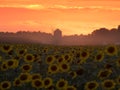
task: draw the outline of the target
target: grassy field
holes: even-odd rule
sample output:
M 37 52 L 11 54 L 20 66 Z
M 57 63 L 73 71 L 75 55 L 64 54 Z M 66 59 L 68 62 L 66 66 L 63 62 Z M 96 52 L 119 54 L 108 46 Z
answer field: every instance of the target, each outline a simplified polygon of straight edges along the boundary
M 0 90 L 120 90 L 120 46 L 116 45 L 96 46 L 59 46 L 45 45 L 25 44 L 0 44 Z

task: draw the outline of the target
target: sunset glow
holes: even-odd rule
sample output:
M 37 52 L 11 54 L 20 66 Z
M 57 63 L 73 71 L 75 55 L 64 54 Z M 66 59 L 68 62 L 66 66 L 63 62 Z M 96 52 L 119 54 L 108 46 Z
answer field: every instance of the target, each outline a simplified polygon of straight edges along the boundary
M 106 27 L 106 28 L 110 29 L 119 25 L 120 25 L 120 1 L 118 0 L 0 0 L 0 31 L 5 31 L 16 32 L 21 30 L 24 31 L 39 31 L 44 32 L 51 33 L 57 28 L 61 29 L 62 30 L 64 35 L 79 34 L 77 35 L 84 34 L 88 34 L 92 32 L 93 30 L 98 29 L 102 27 Z

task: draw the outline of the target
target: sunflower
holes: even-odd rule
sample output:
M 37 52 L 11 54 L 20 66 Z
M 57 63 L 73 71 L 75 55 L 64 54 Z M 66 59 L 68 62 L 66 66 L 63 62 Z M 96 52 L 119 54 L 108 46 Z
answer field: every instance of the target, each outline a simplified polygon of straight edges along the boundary
M 43 51 L 41 52 L 46 54 L 48 52 L 48 48 L 46 47 L 45 47 L 41 50 Z
M 53 82 L 52 78 L 48 77 L 46 77 L 45 79 L 44 77 L 43 83 L 45 88 L 50 88 L 48 87 L 52 86 Z
M 26 54 L 24 57 L 25 62 L 32 63 L 34 60 L 35 59 L 33 54 Z
M 7 67 L 9 68 L 13 68 L 13 69 L 18 67 L 19 61 L 15 59 L 10 59 L 12 60 L 8 60 L 6 63 Z
M 7 67 L 12 68 L 13 68 L 14 64 L 14 61 L 12 60 L 8 60 L 6 63 Z
M 53 85 L 51 85 L 51 86 L 46 89 L 48 90 L 55 90 L 55 86 Z
M 59 70 L 59 68 L 57 64 L 52 64 L 48 66 L 48 72 L 50 72 L 52 74 L 57 73 Z
M 70 54 L 65 54 L 63 55 L 66 62 L 67 61 L 70 59 Z
M 45 61 L 46 61 L 47 64 L 51 64 L 55 61 L 55 57 L 52 55 L 48 55 L 50 56 L 47 56 Z
M 19 78 L 16 78 L 13 82 L 13 86 L 21 86 L 22 84 L 22 83 Z
M 57 89 L 59 90 L 59 89 L 63 90 L 67 87 L 68 83 L 68 81 L 63 79 L 59 79 L 61 80 L 57 81 L 56 86 Z
M 97 62 L 101 62 L 104 58 L 104 54 L 105 53 L 101 52 L 96 55 L 94 60 Z
M 22 56 L 26 54 L 27 50 L 28 49 L 19 49 L 21 50 L 17 50 L 17 52 L 18 56 Z
M 8 53 L 8 52 L 12 50 L 13 46 L 11 45 L 3 45 L 1 48 L 2 52 Z
M 84 59 L 80 59 L 80 58 L 76 60 L 73 60 L 73 64 L 74 63 L 79 65 L 85 63 L 87 61 Z
M 68 86 L 64 89 L 67 90 L 76 90 L 78 89 L 74 86 Z
M 41 79 L 36 79 L 34 80 L 33 80 L 31 84 L 33 85 L 31 86 L 37 89 L 43 88 L 44 87 L 43 80 Z
M 113 80 L 107 79 L 108 80 L 104 80 L 102 83 L 102 87 L 106 90 L 110 90 L 114 89 L 116 84 L 115 83 Z
M 71 71 L 67 73 L 73 78 L 71 79 L 73 79 L 77 77 L 77 73 L 75 71 Z
M 19 75 L 19 79 L 22 83 L 31 81 L 31 75 L 28 73 L 22 73 Z
M 3 61 L 0 67 L 1 69 L 1 71 L 5 71 L 9 69 L 8 68 L 6 62 L 7 61 Z
M 35 59 L 34 62 L 38 62 L 41 61 L 41 55 L 37 54 L 34 54 Z
M 84 50 L 85 51 L 81 51 L 80 54 L 80 58 L 84 60 L 88 59 L 89 57 L 89 52 Z
M 74 55 L 76 51 L 75 49 L 72 49 L 70 52 Z
M 58 54 L 56 54 L 54 55 L 55 59 L 57 59 L 61 56 Z
M 85 90 L 97 90 L 98 86 L 99 86 L 98 82 L 94 81 L 89 81 L 91 82 L 87 82 L 85 85 Z
M 65 62 L 65 60 L 62 54 L 57 60 L 58 65 L 59 64 Z
M 11 87 L 11 82 L 9 81 L 2 81 L 0 85 L 1 89 L 2 90 L 10 89 Z
M 70 63 L 71 64 L 73 60 L 73 55 L 70 51 L 69 53 L 64 55 L 65 62 Z
M 118 51 L 116 46 L 115 45 L 111 45 L 107 47 L 106 46 L 105 52 L 108 53 L 106 54 L 110 56 L 117 55 L 117 53 Z
M 32 68 L 32 65 L 28 64 L 24 64 L 23 66 L 22 64 L 21 70 L 22 68 L 22 72 L 30 72 Z
M 98 76 L 100 79 L 104 79 L 110 76 L 112 72 L 110 69 L 103 69 L 105 70 L 100 70 L 98 74 Z
M 38 73 L 33 73 L 31 76 L 32 81 L 33 80 L 40 79 L 43 77 Z
M 14 55 L 14 50 L 10 50 L 10 51 L 6 53 L 11 57 Z
M 69 71 L 70 69 L 70 65 L 68 63 L 62 62 L 64 63 L 59 64 L 60 71 L 65 72 Z

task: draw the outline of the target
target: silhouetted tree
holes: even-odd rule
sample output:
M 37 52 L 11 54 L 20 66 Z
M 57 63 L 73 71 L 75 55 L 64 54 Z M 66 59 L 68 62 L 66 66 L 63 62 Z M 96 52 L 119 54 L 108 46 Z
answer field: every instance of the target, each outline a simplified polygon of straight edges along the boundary
M 90 34 L 86 35 L 80 34 L 82 35 L 76 35 L 78 34 L 72 35 L 62 36 L 62 31 L 58 29 L 55 30 L 54 35 L 50 34 L 52 33 L 48 33 L 37 31 L 39 32 L 33 31 L 34 32 L 24 31 L 18 31 L 17 33 L 5 32 L 0 32 L 0 42 L 11 42 L 15 43 L 13 42 L 26 43 L 37 43 L 50 44 L 54 44 L 61 45 L 59 44 L 66 45 L 82 45 L 89 44 L 93 45 L 98 44 L 102 44 L 107 43 L 105 44 L 116 43 L 120 43 L 120 24 L 117 28 L 113 28 L 109 30 L 106 28 L 102 28 L 95 30 Z
M 93 35 L 103 36 L 104 35 L 109 34 L 109 30 L 105 28 L 101 28 L 92 32 Z
M 118 25 L 118 29 L 120 32 L 120 25 Z

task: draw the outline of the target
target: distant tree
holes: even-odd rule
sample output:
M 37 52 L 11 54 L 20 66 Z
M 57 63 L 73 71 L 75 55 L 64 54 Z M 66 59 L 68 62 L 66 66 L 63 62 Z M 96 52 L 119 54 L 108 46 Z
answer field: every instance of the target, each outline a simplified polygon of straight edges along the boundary
M 113 28 L 109 31 L 112 32 L 116 32 L 118 30 L 115 28 Z
M 120 25 L 118 25 L 118 30 L 120 30 Z
M 92 32 L 93 35 L 104 35 L 109 33 L 109 30 L 105 28 L 101 28 Z

